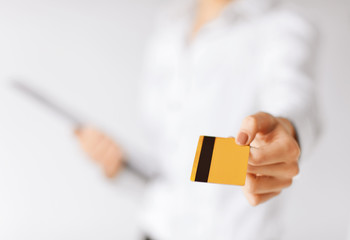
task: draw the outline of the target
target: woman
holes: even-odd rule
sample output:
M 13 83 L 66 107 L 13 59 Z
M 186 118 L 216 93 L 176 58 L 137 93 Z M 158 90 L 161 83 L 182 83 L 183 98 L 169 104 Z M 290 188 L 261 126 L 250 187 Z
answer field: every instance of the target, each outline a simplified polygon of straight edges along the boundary
M 197 2 L 183 1 L 162 14 L 148 53 L 141 105 L 146 138 L 152 152 L 146 156 L 130 146 L 125 146 L 128 163 L 153 177 L 146 191 L 144 211 L 142 215 L 142 229 L 151 239 L 281 239 L 280 203 L 282 199 L 276 196 L 285 188 L 291 185 L 293 177 L 298 174 L 300 149 L 305 155 L 315 135 L 314 93 L 309 69 L 314 38 L 312 29 L 301 17 L 283 8 L 274 0 L 198 0 Z M 237 144 L 254 146 L 250 154 L 246 184 L 243 189 L 244 194 L 236 187 L 213 184 L 194 183 L 189 181 L 190 174 L 197 142 L 200 135 L 220 136 L 224 137 L 237 136 Z M 120 147 L 107 136 L 95 129 L 86 127 L 76 132 L 84 150 L 104 167 L 108 176 L 114 176 L 119 169 L 123 160 Z

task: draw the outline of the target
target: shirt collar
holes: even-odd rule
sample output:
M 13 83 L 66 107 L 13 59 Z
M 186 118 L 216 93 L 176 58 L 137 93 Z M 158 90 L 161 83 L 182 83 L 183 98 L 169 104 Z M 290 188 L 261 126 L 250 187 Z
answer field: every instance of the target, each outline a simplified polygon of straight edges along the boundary
M 222 11 L 219 18 L 230 19 L 235 19 L 238 17 L 249 17 L 258 15 L 263 13 L 267 11 L 277 5 L 281 0 L 232 0 Z M 189 16 L 193 17 L 194 12 L 196 8 L 197 0 L 177 0 L 175 5 L 171 6 L 172 11 L 170 12 L 172 13 L 170 17 L 177 20 L 184 17 Z

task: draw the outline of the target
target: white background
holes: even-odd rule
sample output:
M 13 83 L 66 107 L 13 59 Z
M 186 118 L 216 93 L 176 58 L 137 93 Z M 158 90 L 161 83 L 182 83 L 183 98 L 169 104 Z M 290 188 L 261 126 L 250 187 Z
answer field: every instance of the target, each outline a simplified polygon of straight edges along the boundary
M 55 115 L 16 92 L 8 82 L 11 77 L 21 78 L 71 109 L 88 122 L 98 126 L 117 138 L 118 134 L 127 130 L 132 134 L 131 122 L 134 115 L 132 110 L 135 103 L 135 87 L 140 76 L 144 48 L 152 28 L 153 16 L 162 0 L 143 1 L 139 0 L 57 0 L 53 1 L 35 0 L 0 0 L 0 239 L 137 239 L 142 235 L 137 230 L 137 214 L 141 201 L 144 182 L 129 172 L 123 172 L 117 180 L 106 180 L 101 171 L 80 151 L 72 133 L 72 126 Z M 317 69 L 318 91 L 324 130 L 313 157 L 303 164 L 301 175 L 289 191 L 287 227 L 287 239 L 346 239 L 350 216 L 350 173 L 350 160 L 348 156 L 350 127 L 348 125 L 350 121 L 350 65 L 350 0 L 294 0 L 296 4 L 319 29 L 320 41 Z

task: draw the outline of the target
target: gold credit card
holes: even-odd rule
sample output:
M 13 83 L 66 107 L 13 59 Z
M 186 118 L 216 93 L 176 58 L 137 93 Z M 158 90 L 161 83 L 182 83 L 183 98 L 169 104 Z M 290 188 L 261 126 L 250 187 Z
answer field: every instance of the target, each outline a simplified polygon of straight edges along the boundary
M 243 186 L 245 183 L 250 147 L 237 145 L 234 138 L 225 138 L 206 136 L 200 136 L 193 166 L 191 177 L 191 181 L 214 183 L 222 184 L 239 185 Z

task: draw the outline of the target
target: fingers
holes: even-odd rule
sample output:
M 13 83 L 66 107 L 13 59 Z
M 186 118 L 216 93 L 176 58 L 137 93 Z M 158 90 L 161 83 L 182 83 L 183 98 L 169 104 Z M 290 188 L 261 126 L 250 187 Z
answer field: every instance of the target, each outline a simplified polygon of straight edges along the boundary
M 246 196 L 250 204 L 255 205 L 262 203 L 279 194 L 285 188 L 289 187 L 292 183 L 293 177 L 299 173 L 298 161 L 300 153 L 300 148 L 296 139 L 295 129 L 288 119 L 278 118 L 264 112 L 260 112 L 256 114 L 249 116 L 243 120 L 241 127 L 236 140 L 237 144 L 244 145 L 252 145 L 248 162 L 246 183 L 243 189 Z
M 280 194 L 282 192 L 273 192 L 265 194 L 254 194 L 244 191 L 244 195 L 245 195 L 250 205 L 251 204 L 252 206 L 256 206 L 267 201 L 272 198 Z
M 288 136 L 284 136 L 276 141 L 271 142 L 261 147 L 255 148 L 250 148 L 249 164 L 256 166 L 268 165 L 286 162 L 284 163 L 297 162 L 300 155 L 300 149 L 298 144 L 292 137 Z
M 91 150 L 91 157 L 98 162 L 102 161 L 105 157 L 107 152 L 113 143 L 111 140 L 106 137 L 99 137 L 99 139 L 94 144 L 94 145 Z
M 113 178 L 117 173 L 120 169 L 122 164 L 122 161 L 115 161 L 115 159 L 121 159 L 122 157 L 121 151 L 114 146 L 112 145 L 110 145 L 108 149 L 105 153 L 105 156 L 103 157 L 104 161 L 102 164 L 105 173 L 108 178 Z
M 239 133 L 237 135 L 236 143 L 240 145 L 249 145 L 254 139 L 257 133 L 267 133 L 273 130 L 277 124 L 277 120 L 271 115 L 267 113 L 261 112 L 258 113 L 247 117 L 243 120 Z
M 246 191 L 252 194 L 264 194 L 274 192 L 278 192 L 285 188 L 289 187 L 292 183 L 292 179 L 288 178 L 284 179 L 274 177 L 266 176 L 258 176 L 254 174 L 247 174 L 246 183 L 244 187 L 245 191 Z
M 107 177 L 113 177 L 118 171 L 121 167 L 122 163 L 122 152 L 117 144 L 110 138 L 106 135 L 100 131 L 94 128 L 90 127 L 86 127 L 84 128 L 76 129 L 75 134 L 79 140 L 81 146 L 86 153 L 93 159 L 100 164 L 104 171 Z
M 76 134 L 84 150 L 90 150 L 88 151 L 90 154 L 91 150 L 94 150 L 96 146 L 104 137 L 104 136 L 101 132 L 94 128 L 90 127 L 86 127 L 76 130 L 75 129 L 75 134 Z
M 263 203 L 272 198 L 280 194 L 283 189 L 289 187 L 292 183 L 292 178 L 282 178 L 263 176 L 247 173 L 246 183 L 244 187 L 243 186 L 243 191 L 249 203 L 253 206 Z
M 297 163 L 280 163 L 276 164 L 259 166 L 255 166 L 248 164 L 247 173 L 255 174 L 280 178 L 292 178 L 299 174 L 299 167 Z

